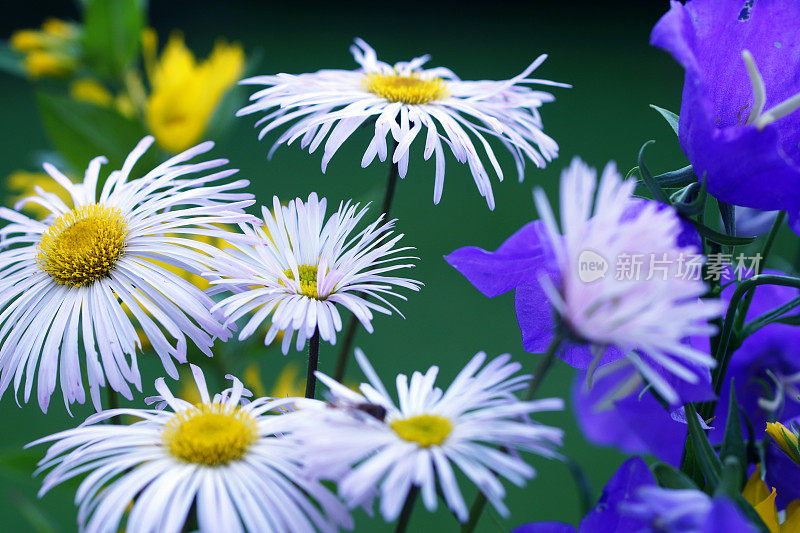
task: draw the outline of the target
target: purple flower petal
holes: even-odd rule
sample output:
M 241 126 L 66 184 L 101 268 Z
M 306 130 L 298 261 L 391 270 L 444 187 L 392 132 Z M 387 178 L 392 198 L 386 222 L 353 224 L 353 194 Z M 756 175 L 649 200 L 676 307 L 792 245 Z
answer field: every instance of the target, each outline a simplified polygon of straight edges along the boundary
M 602 402 L 616 387 L 636 373 L 635 369 L 629 367 L 596 380 L 591 390 L 586 390 L 585 373 L 578 374 L 573 383 L 572 394 L 575 416 L 582 431 L 589 440 L 596 444 L 615 447 L 627 453 L 655 455 L 659 459 L 675 466 L 679 466 L 687 431 L 687 425 L 674 420 L 666 409 L 649 393 L 639 397 L 638 391 L 614 402 L 608 406 L 601 406 Z
M 800 18 L 800 2 L 744 2 L 740 0 L 693 0 L 685 5 L 673 0 L 670 11 L 661 18 L 652 31 L 651 43 L 669 52 L 686 69 L 679 128 L 680 143 L 698 176 L 706 176 L 709 193 L 726 202 L 764 210 L 782 209 L 789 211 L 790 221 L 797 223 L 800 203 L 800 112 L 792 113 L 759 130 L 754 124 L 745 125 L 754 103 L 753 89 L 742 54 L 743 49 L 750 51 L 767 89 L 764 111 L 800 92 L 800 34 L 797 30 L 797 22 Z
M 521 284 L 536 280 L 537 272 L 543 268 L 543 242 L 540 236 L 543 229 L 542 221 L 534 221 L 525 225 L 508 239 L 495 252 L 489 252 L 477 247 L 462 247 L 443 257 L 446 261 L 463 275 L 485 296 L 494 297 L 509 291 Z M 549 307 L 544 299 L 540 307 Z

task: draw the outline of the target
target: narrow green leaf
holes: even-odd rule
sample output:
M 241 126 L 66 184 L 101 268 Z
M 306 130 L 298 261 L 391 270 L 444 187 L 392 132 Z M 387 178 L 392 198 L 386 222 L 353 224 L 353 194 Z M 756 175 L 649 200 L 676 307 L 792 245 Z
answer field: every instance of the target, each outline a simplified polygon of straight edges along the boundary
M 651 192 L 656 200 L 665 204 L 670 205 L 669 200 L 666 194 L 647 168 L 644 162 L 644 152 L 647 146 L 654 143 L 655 141 L 649 139 L 641 148 L 638 157 L 638 162 L 639 172 L 645 185 Z
M 668 110 L 652 104 L 650 104 L 650 107 L 659 113 L 667 122 L 673 130 L 677 137 L 679 128 L 679 115 L 676 114 Z
M 674 187 L 683 187 L 694 183 L 698 183 L 699 181 L 694 173 L 693 167 L 690 165 L 685 167 L 654 176 L 654 179 L 663 187 L 671 188 Z
M 706 194 L 705 185 L 695 182 L 674 193 L 670 196 L 670 200 L 678 212 L 685 217 L 691 217 L 705 212 Z
M 722 467 L 719 459 L 711 446 L 705 433 L 701 427 L 698 419 L 696 410 L 691 404 L 687 404 L 685 407 L 689 433 L 698 463 L 707 482 L 706 491 L 712 493 L 719 484 Z
M 743 485 L 742 478 L 746 475 L 738 459 L 734 456 L 728 456 L 724 461 L 719 484 L 716 489 L 714 495 L 719 497 L 719 495 L 734 499 L 741 495 Z
M 738 246 L 749 244 L 757 239 L 757 236 L 749 237 L 730 236 L 712 229 L 696 221 L 689 219 L 687 219 L 695 228 L 701 236 L 713 242 L 721 245 Z
M 139 49 L 140 36 L 145 24 L 145 0 L 88 0 L 85 4 L 83 44 L 87 62 L 102 75 L 121 79 L 124 72 L 132 63 Z
M 69 98 L 40 91 L 35 95 L 45 128 L 56 149 L 77 169 L 83 169 L 93 157 L 103 155 L 108 158 L 111 168 L 119 168 L 129 152 L 146 133 L 140 123 L 121 115 L 113 110 L 85 102 L 80 102 Z
M 667 463 L 657 462 L 650 467 L 660 487 L 671 489 L 698 489 L 698 486 L 683 472 Z
M 788 302 L 765 313 L 746 323 L 738 335 L 743 339 L 751 335 L 763 327 L 773 322 L 792 323 L 791 320 L 797 319 L 798 315 L 794 315 L 789 317 L 783 317 L 784 314 L 800 305 L 800 297 L 796 297 Z M 790 320 L 787 322 L 782 319 Z
M 747 455 L 745 442 L 741 424 L 740 412 L 736 395 L 734 380 L 731 378 L 729 400 L 729 406 L 727 416 L 727 421 L 719 458 L 725 463 L 729 457 L 735 458 L 739 465 L 740 475 L 738 490 L 740 491 L 746 481 L 745 476 L 746 474 L 741 466 L 747 464 Z

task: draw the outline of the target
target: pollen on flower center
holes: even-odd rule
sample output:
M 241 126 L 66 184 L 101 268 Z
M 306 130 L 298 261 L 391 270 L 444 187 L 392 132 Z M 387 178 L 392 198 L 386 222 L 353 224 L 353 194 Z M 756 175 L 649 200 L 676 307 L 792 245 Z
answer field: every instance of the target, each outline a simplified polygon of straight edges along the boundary
M 257 438 L 255 417 L 238 407 L 230 407 L 215 403 L 213 404 L 202 404 L 177 414 L 166 426 L 163 432 L 163 443 L 171 455 L 183 462 L 212 466 L 224 465 L 243 457 L 249 448 Z
M 403 76 L 395 74 L 368 74 L 365 79 L 366 90 L 393 102 L 401 102 L 407 104 L 424 104 L 447 97 L 449 93 L 446 83 L 440 78 L 422 79 L 418 73 L 407 76 Z
M 76 208 L 56 219 L 47 231 L 42 235 L 36 260 L 40 267 L 52 277 L 57 283 L 75 287 L 86 285 L 107 276 L 123 253 L 127 234 L 127 222 L 118 207 L 111 208 L 98 204 L 94 204 Z
M 298 268 L 300 280 L 299 279 L 302 294 L 311 298 L 320 299 L 317 290 L 317 275 L 318 267 L 310 265 L 299 265 Z M 283 272 L 290 280 L 295 280 L 294 274 L 292 269 L 288 269 Z
M 451 432 L 453 428 L 452 422 L 448 418 L 438 415 L 432 415 L 425 414 L 397 420 L 390 423 L 391 428 L 401 439 L 411 442 L 415 442 L 424 447 L 429 447 L 435 445 L 440 445 L 444 442 Z

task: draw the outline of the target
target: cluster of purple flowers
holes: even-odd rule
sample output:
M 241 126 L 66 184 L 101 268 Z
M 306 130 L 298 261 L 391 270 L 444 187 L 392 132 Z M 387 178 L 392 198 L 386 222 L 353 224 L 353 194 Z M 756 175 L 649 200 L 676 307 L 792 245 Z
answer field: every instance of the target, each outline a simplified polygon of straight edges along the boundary
M 724 268 L 720 279 L 708 286 L 673 276 L 663 281 L 644 268 L 634 280 L 616 278 L 609 260 L 621 253 L 651 254 L 668 260 L 680 252 L 718 253 L 755 240 L 736 240 L 735 225 L 726 228 L 729 240 L 710 234 L 701 217 L 694 217 L 665 194 L 652 201 L 634 198 L 632 180 L 622 181 L 609 166 L 598 183 L 593 170 L 575 161 L 561 181 L 560 228 L 541 190 L 534 194 L 541 219 L 525 225 L 493 252 L 474 247 L 460 248 L 444 258 L 488 298 L 514 290 L 516 312 L 525 350 L 533 353 L 552 352 L 577 370 L 571 400 L 579 426 L 590 441 L 634 454 L 654 456 L 662 466 L 688 482 L 681 487 L 656 476 L 638 456 L 627 460 L 608 482 L 596 506 L 580 521 L 579 533 L 645 531 L 787 531 L 798 525 L 789 504 L 800 496 L 800 469 L 786 449 L 764 438 L 766 423 L 783 421 L 787 442 L 800 418 L 800 332 L 790 311 L 800 304 L 797 280 L 780 271 L 757 268 L 743 276 Z M 800 36 L 800 2 L 760 0 L 672 0 L 670 8 L 652 30 L 651 43 L 669 52 L 686 70 L 682 104 L 675 128 L 692 172 L 683 171 L 719 202 L 721 214 L 732 205 L 742 217 L 738 229 L 762 233 L 774 226 L 759 251 L 768 251 L 785 215 L 793 231 L 800 232 Z M 716 466 L 727 460 L 735 434 L 744 450 L 738 456 L 735 488 L 726 495 L 711 475 L 693 475 L 691 454 L 704 442 Z M 518 527 L 517 533 L 556 533 L 577 531 L 571 524 L 541 522 Z M 760 478 L 773 490 L 765 505 L 743 483 L 753 473 L 751 488 Z

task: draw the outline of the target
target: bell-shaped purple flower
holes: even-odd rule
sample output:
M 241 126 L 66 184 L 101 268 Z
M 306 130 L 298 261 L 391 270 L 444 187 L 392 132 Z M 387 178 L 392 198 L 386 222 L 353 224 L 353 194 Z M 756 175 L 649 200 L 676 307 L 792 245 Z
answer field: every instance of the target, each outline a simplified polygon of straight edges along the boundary
M 669 11 L 661 18 L 652 31 L 651 43 L 669 52 L 686 69 L 679 124 L 680 143 L 697 176 L 706 178 L 708 192 L 723 202 L 764 210 L 787 210 L 792 227 L 797 231 L 800 224 L 800 143 L 800 52 L 800 1 L 690 0 L 685 5 L 673 0 Z

